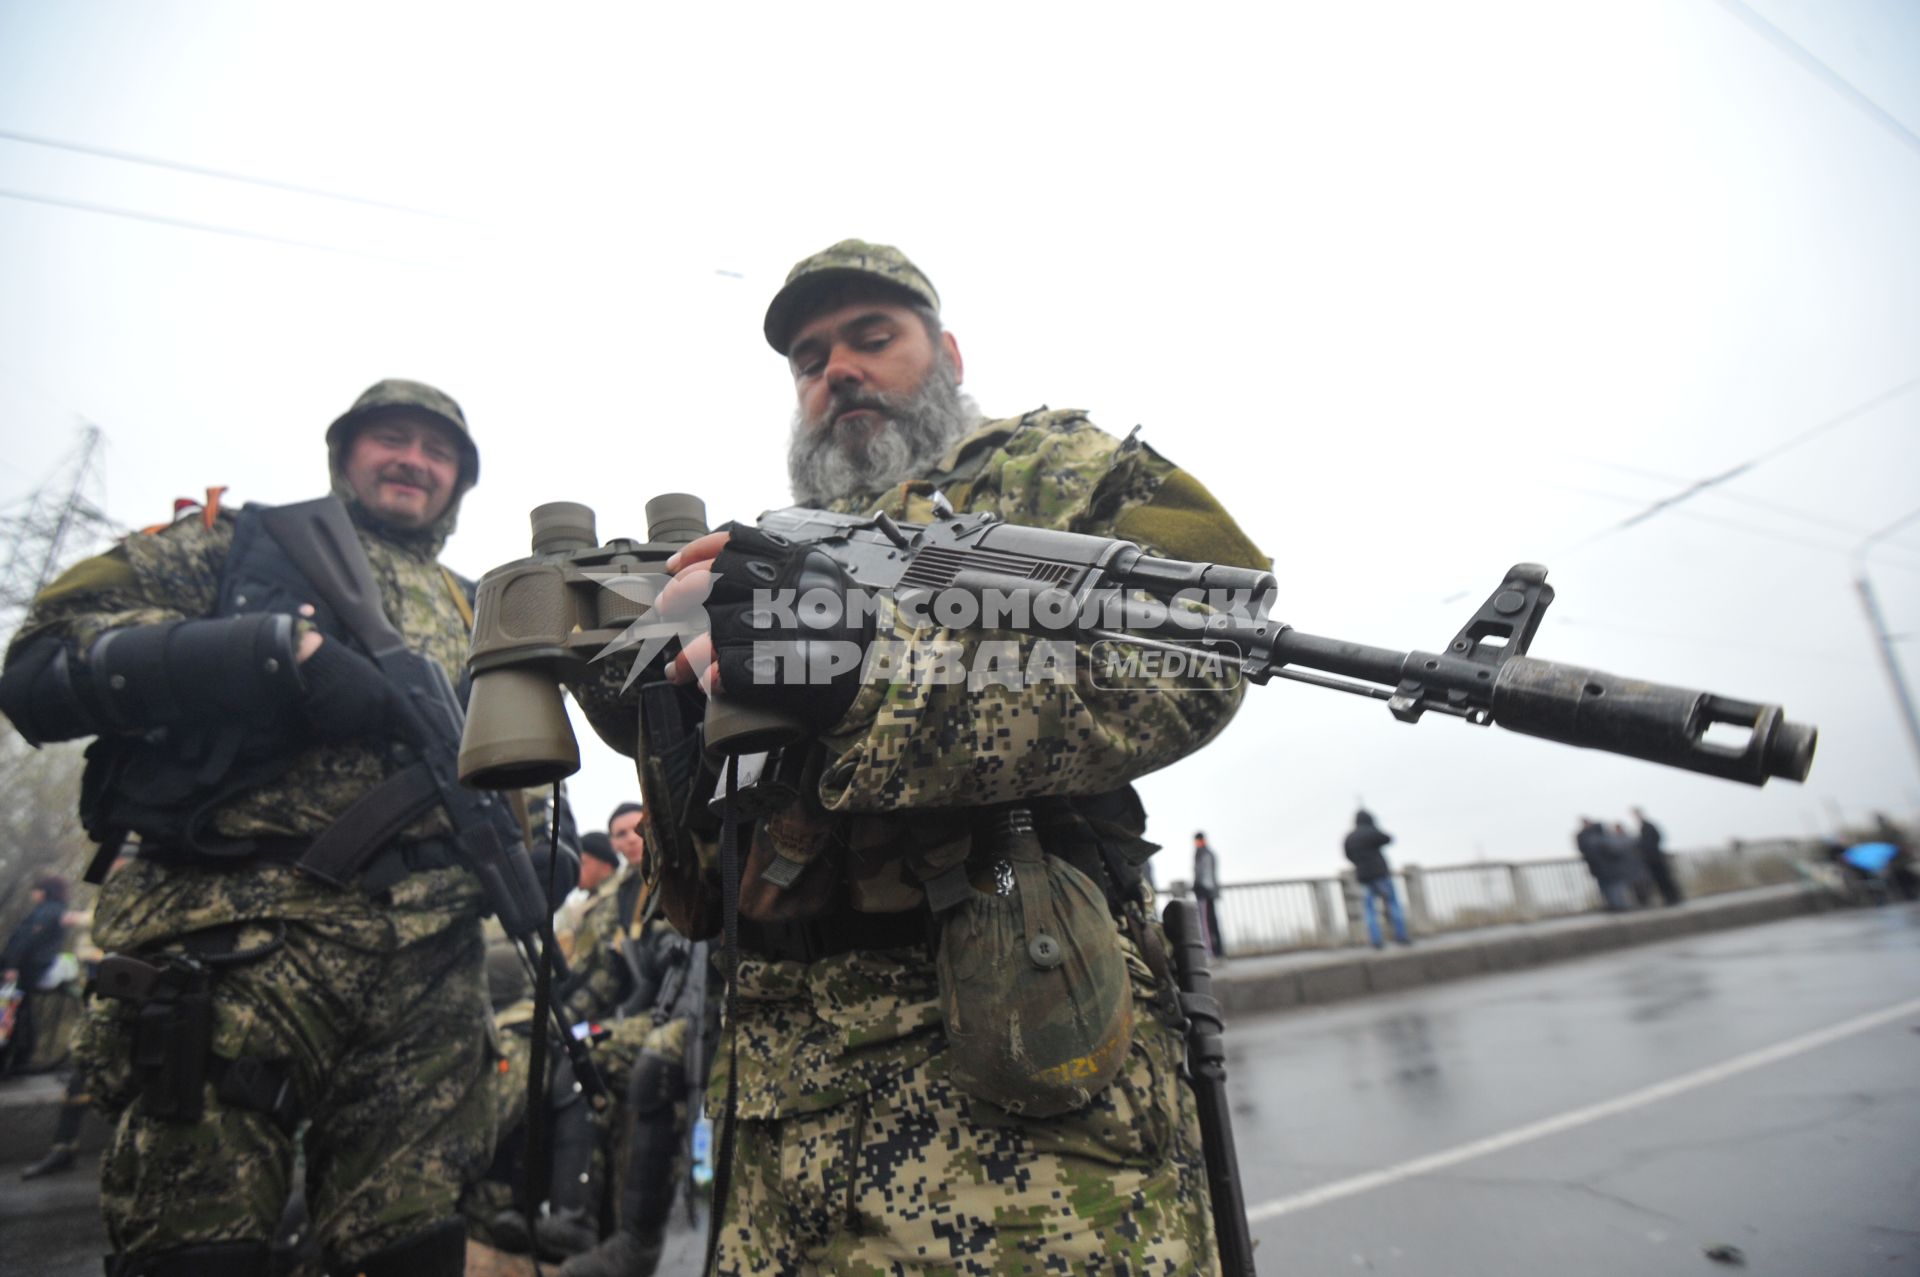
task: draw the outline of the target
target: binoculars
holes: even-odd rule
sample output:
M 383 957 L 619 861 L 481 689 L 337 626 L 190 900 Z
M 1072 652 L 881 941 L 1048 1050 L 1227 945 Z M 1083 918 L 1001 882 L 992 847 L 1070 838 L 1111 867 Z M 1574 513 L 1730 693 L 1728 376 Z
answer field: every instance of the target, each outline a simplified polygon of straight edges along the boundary
M 457 766 L 460 781 L 480 789 L 511 789 L 549 785 L 580 770 L 579 748 L 562 700 L 562 686 L 587 677 L 590 664 L 616 642 L 620 649 L 680 636 L 684 625 L 653 616 L 653 603 L 669 579 L 664 563 L 676 551 L 709 531 L 704 502 L 694 495 L 670 492 L 646 502 L 647 541 L 619 538 L 599 544 L 594 510 L 576 502 L 551 502 L 531 510 L 531 556 L 492 569 L 479 582 L 468 664 L 472 684 Z M 796 738 L 798 727 L 781 717 L 730 705 L 723 697 L 709 699 L 703 730 L 709 753 L 738 754 L 768 749 Z
M 560 501 L 539 505 L 531 511 L 531 556 L 492 569 L 479 582 L 468 665 L 472 686 L 458 761 L 459 780 L 485 790 L 548 785 L 579 770 L 579 749 L 562 701 L 561 686 L 585 676 L 590 663 L 647 613 L 667 579 L 665 562 L 675 551 L 708 531 L 704 502 L 688 494 L 664 494 L 646 502 L 647 541 L 622 538 L 599 544 L 594 510 L 580 503 Z

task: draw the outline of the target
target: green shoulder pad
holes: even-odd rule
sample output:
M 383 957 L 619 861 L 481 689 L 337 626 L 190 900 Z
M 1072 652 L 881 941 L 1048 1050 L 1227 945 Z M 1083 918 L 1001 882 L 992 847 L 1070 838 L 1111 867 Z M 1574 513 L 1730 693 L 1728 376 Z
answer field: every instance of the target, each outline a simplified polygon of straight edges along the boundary
M 1260 569 L 1269 568 L 1271 559 L 1264 555 L 1204 486 L 1188 472 L 1176 468 L 1164 475 L 1148 500 L 1122 509 L 1113 523 L 1119 536 L 1152 547 L 1165 557 Z

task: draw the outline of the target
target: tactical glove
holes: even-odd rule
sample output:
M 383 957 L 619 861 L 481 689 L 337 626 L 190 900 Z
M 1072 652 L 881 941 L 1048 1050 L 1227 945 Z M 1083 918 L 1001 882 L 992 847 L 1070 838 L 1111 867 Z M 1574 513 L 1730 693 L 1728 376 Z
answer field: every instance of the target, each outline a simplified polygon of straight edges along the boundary
M 324 641 L 297 669 L 306 692 L 298 704 L 303 719 L 320 742 L 338 742 L 385 734 L 390 724 L 393 693 L 391 685 L 373 662 L 342 641 Z
M 864 656 L 873 634 L 873 614 L 861 602 L 850 577 L 829 555 L 752 526 L 732 522 L 729 541 L 713 563 L 715 583 L 706 605 L 722 694 L 735 702 L 789 716 L 815 735 L 831 729 L 846 713 L 859 689 Z

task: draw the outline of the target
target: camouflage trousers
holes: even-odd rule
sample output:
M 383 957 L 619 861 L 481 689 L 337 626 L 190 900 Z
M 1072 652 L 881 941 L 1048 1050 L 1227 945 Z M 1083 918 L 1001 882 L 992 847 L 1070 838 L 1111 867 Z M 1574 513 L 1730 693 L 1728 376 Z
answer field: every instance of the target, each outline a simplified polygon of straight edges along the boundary
M 942 1051 L 836 1106 L 772 1120 L 739 1120 L 716 1272 L 721 1277 L 745 1274 L 889 1274 L 908 1270 L 983 1277 L 1020 1274 L 1213 1274 L 1217 1272 L 1196 1107 L 1179 1074 L 1184 1045 L 1177 1034 L 1144 1008 L 1137 1009 L 1129 1061 L 1085 1110 L 1057 1118 L 1020 1117 L 964 1094 L 950 1079 Z
M 497 1058 L 483 988 L 481 935 L 466 877 L 430 882 L 454 871 L 417 875 L 392 893 L 414 895 L 418 905 L 308 887 L 260 888 L 244 870 L 225 884 L 170 880 L 167 872 L 137 863 L 115 877 L 102 897 L 102 944 L 147 958 L 195 950 L 194 940 L 224 929 L 237 953 L 212 975 L 211 1053 L 221 1061 L 264 1060 L 290 1082 L 304 1131 L 305 1199 L 322 1258 L 337 1271 L 453 1217 L 462 1182 L 485 1167 L 494 1139 L 492 1074 Z M 257 1108 L 224 1102 L 212 1077 L 201 1087 L 202 1114 L 192 1123 L 152 1116 L 133 1063 L 134 1006 L 97 997 L 82 1036 L 82 1061 L 97 1101 L 118 1119 L 100 1183 L 102 1206 L 114 1250 L 146 1256 L 206 1243 L 272 1240 L 294 1182 L 296 1146 L 288 1127 Z

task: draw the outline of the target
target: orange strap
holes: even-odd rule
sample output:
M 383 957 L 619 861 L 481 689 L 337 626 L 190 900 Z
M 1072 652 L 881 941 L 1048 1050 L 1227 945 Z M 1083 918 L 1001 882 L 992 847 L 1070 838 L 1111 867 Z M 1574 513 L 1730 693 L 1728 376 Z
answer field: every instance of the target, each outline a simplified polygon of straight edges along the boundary
M 173 504 L 173 518 L 168 522 L 146 526 L 139 531 L 146 535 L 155 535 L 165 530 L 189 511 L 197 509 L 201 512 L 201 520 L 204 527 L 209 530 L 213 528 L 221 508 L 221 497 L 228 489 L 225 484 L 207 487 L 204 501 L 197 502 L 190 498 L 176 498 Z

